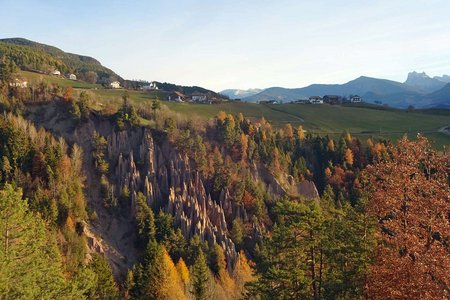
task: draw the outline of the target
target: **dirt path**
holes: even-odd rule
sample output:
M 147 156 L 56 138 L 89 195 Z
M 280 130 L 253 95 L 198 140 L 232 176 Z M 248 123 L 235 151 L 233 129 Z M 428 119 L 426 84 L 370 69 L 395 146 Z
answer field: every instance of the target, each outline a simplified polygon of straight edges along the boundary
M 445 126 L 441 128 L 437 131 L 443 133 L 450 136 L 450 126 Z

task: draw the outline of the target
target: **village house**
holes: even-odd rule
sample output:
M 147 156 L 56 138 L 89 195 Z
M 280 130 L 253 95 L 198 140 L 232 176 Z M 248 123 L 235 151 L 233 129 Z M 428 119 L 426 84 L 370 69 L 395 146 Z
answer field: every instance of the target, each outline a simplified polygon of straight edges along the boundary
M 120 82 L 116 81 L 110 83 L 110 87 L 113 89 L 119 89 L 120 87 Z
M 184 102 L 186 98 L 187 97 L 183 94 L 179 92 L 175 91 L 176 92 L 171 93 L 167 96 L 167 100 L 169 101 L 180 102 Z
M 70 80 L 77 80 L 77 78 L 75 74 L 70 74 L 69 77 Z
M 355 95 L 350 98 L 350 102 L 355 103 L 359 103 L 363 101 L 361 97 L 357 95 Z
M 154 82 L 151 82 L 149 85 L 145 85 L 141 88 L 144 90 L 158 90 L 158 88 L 156 82 L 152 81 Z
M 199 102 L 203 103 L 207 101 L 207 96 L 206 94 L 198 93 L 193 93 L 191 96 L 192 103 L 193 102 Z
M 319 96 L 312 96 L 308 98 L 310 99 L 309 100 L 311 104 L 323 104 L 323 99 Z
M 17 79 L 14 79 L 11 83 L 10 81 L 9 86 L 14 87 L 22 88 L 26 88 L 28 83 L 25 80 L 16 78 Z
M 343 103 L 342 102 L 342 97 L 337 95 L 325 95 L 323 98 L 323 102 L 326 103 L 334 105 Z

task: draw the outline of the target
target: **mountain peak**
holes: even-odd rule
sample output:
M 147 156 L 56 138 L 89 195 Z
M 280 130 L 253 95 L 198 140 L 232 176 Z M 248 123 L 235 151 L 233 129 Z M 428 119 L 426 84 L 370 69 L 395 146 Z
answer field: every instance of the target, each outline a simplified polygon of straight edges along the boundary
M 424 72 L 419 73 L 415 71 L 408 73 L 408 75 L 407 79 L 404 83 L 408 85 L 416 88 L 424 92 L 429 93 L 433 92 L 440 89 L 441 88 L 445 85 L 445 82 L 437 78 L 432 78 L 430 77 Z
M 407 82 L 409 79 L 418 78 L 428 78 L 426 79 L 431 78 L 424 72 L 419 73 L 419 72 L 414 71 L 409 73 L 408 72 Z

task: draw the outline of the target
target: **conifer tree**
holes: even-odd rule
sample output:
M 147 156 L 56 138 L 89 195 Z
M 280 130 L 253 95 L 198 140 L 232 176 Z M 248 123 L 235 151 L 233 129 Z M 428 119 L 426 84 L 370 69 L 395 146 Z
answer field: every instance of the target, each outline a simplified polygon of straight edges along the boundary
M 208 299 L 209 295 L 208 287 L 209 275 L 209 271 L 207 266 L 205 257 L 202 251 L 200 251 L 194 264 L 191 271 L 192 279 L 192 288 L 191 292 L 194 297 L 194 299 L 199 300 L 203 300 Z
M 118 299 L 118 294 L 117 287 L 113 277 L 112 270 L 108 262 L 104 256 L 98 253 L 94 254 L 90 263 L 89 264 L 90 269 L 96 274 L 96 283 L 94 287 L 91 291 L 89 297 L 91 299 Z
M 51 236 L 47 236 L 44 224 L 40 217 L 29 212 L 27 202 L 22 199 L 22 190 L 15 190 L 11 185 L 6 184 L 0 193 L 0 299 L 52 299 L 69 297 L 65 281 L 61 273 L 62 267 L 56 243 Z

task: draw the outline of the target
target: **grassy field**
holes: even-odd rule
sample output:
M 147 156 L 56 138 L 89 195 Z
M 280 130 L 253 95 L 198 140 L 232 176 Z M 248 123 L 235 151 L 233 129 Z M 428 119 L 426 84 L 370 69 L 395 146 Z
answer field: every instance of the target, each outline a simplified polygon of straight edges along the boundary
M 37 84 L 43 81 L 53 84 L 57 84 L 62 87 L 71 86 L 76 89 L 78 88 L 85 89 L 99 89 L 103 86 L 96 84 L 92 84 L 80 81 L 76 81 L 70 80 L 55 76 L 53 76 L 31 72 L 24 71 L 20 71 L 20 76 L 27 79 L 29 83 L 33 84 Z
M 438 132 L 441 127 L 450 126 L 450 110 L 418 110 L 410 112 L 403 110 L 366 105 L 348 105 L 344 106 L 318 105 L 287 104 L 279 105 L 266 105 L 238 102 L 208 105 L 204 104 L 195 104 L 168 102 L 163 101 L 163 104 L 173 111 L 190 116 L 195 115 L 205 120 L 212 118 L 221 110 L 235 115 L 241 112 L 247 117 L 253 120 L 264 117 L 276 127 L 283 127 L 287 122 L 295 126 L 302 125 L 306 130 L 315 134 L 337 136 L 345 130 L 362 139 L 366 139 L 370 136 L 377 138 L 383 138 L 391 140 L 396 140 L 406 134 L 413 139 L 419 132 L 424 134 L 434 142 L 437 148 L 444 146 L 450 146 L 450 136 Z M 100 109 L 108 104 L 120 105 L 124 90 L 118 90 L 104 89 L 99 85 L 67 80 L 61 78 L 33 73 L 23 72 L 25 77 L 34 82 L 44 80 L 64 86 L 72 85 L 75 90 L 74 94 L 75 98 L 82 90 L 89 90 L 94 99 L 95 108 Z M 149 105 L 156 95 L 140 91 L 128 91 L 131 103 Z

